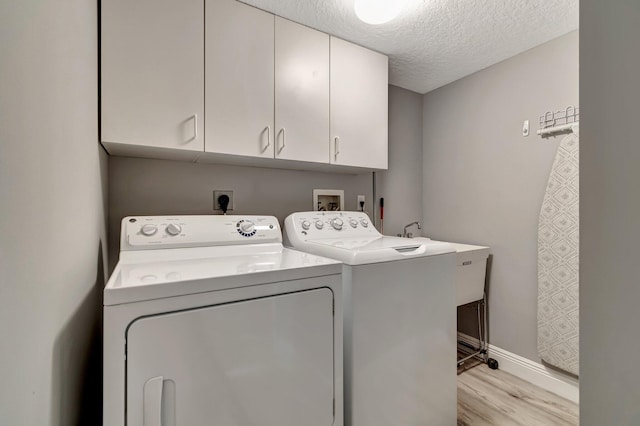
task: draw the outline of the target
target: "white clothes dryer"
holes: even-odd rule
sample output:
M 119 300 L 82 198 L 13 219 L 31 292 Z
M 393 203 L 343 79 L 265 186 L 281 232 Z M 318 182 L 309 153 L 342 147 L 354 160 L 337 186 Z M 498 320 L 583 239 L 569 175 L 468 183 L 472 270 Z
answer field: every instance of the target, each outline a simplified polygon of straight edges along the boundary
M 456 369 L 453 360 L 456 355 L 456 317 L 454 275 L 456 260 L 455 249 L 448 243 L 383 236 L 375 229 L 367 215 L 361 212 L 301 212 L 290 215 L 285 221 L 285 234 L 288 244 L 299 250 L 343 261 L 345 408 L 345 426 L 431 425 L 455 425 L 457 420 Z
M 282 247 L 281 231 L 276 217 L 256 216 L 158 216 L 154 217 L 128 217 L 122 220 L 120 259 L 104 291 L 104 426 L 249 425 L 305 426 L 343 425 L 342 315 L 341 264 L 336 261 Z

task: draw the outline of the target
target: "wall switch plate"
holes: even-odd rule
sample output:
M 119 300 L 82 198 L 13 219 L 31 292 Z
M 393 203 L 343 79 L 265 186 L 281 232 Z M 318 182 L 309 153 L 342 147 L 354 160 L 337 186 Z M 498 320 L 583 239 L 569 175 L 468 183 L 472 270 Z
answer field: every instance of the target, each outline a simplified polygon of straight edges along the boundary
M 523 137 L 527 137 L 529 134 L 530 125 L 529 124 L 529 120 L 525 120 L 523 124 L 523 127 L 522 131 Z
M 231 190 L 214 190 L 213 193 L 213 210 L 216 211 L 221 211 L 221 208 L 219 203 L 218 200 L 221 195 L 227 195 L 229 198 L 229 202 L 228 206 L 227 211 L 230 211 L 234 209 L 233 195 L 233 191 Z
M 365 200 L 365 196 L 363 195 L 358 195 L 357 198 L 357 204 L 356 206 L 358 211 L 362 210 L 361 209 L 361 205 L 360 207 L 361 202 L 363 203 L 367 202 Z

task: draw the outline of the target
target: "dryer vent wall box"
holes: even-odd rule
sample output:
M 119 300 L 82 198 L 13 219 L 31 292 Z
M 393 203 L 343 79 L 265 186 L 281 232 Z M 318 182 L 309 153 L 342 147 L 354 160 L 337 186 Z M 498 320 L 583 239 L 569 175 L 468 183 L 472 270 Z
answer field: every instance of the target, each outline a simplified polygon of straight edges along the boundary
M 191 425 L 206 419 L 209 424 L 261 424 L 289 426 L 310 425 L 314 426 L 343 425 L 343 342 L 341 265 L 337 261 L 284 248 L 280 229 L 275 216 L 196 216 L 130 217 L 123 219 L 120 259 L 104 291 L 104 426 L 162 424 Z

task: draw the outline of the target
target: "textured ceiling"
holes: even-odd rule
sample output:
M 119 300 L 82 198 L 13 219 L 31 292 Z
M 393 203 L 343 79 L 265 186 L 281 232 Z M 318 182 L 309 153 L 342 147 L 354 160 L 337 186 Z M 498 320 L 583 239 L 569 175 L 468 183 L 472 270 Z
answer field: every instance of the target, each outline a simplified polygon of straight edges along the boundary
M 322 31 L 386 54 L 390 57 L 390 83 L 420 93 L 425 93 L 487 67 L 578 28 L 578 0 L 405 0 L 408 4 L 403 13 L 391 22 L 376 26 L 363 23 L 354 15 L 353 0 L 242 0 L 243 2 Z

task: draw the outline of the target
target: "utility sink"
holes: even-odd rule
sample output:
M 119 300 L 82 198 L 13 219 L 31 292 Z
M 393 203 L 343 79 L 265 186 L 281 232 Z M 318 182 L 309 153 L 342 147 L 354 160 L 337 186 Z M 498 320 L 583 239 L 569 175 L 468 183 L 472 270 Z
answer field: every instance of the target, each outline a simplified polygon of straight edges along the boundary
M 457 254 L 455 278 L 456 292 L 456 305 L 459 306 L 479 300 L 483 299 L 485 286 L 487 261 L 490 252 L 490 248 L 485 246 L 480 246 L 449 242 L 456 250 Z M 421 241 L 428 241 L 439 242 L 426 237 L 416 237 L 411 240 Z

